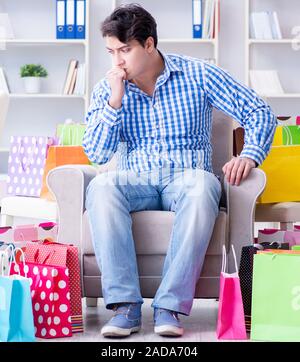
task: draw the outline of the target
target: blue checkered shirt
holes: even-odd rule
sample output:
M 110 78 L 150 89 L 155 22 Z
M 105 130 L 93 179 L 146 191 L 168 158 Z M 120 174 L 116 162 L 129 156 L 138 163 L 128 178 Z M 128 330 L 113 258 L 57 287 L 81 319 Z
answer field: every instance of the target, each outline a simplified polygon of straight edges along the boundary
M 125 81 L 125 92 L 120 109 L 113 109 L 108 102 L 111 92 L 108 82 L 105 78 L 95 86 L 91 98 L 91 102 L 86 118 L 87 126 L 83 141 L 84 150 L 91 161 L 100 164 L 104 164 L 110 160 L 116 151 L 118 151 L 118 168 L 139 172 L 163 167 L 178 168 L 198 168 L 212 172 L 212 148 L 210 140 L 212 124 L 212 111 L 214 107 L 224 112 L 239 122 L 245 130 L 245 145 L 240 156 L 251 158 L 260 165 L 268 153 L 272 142 L 276 124 L 276 118 L 267 104 L 251 89 L 244 86 L 223 70 L 216 66 L 203 61 L 185 56 L 163 54 L 165 65 L 164 71 L 157 79 L 153 96 L 148 95 L 131 82 Z

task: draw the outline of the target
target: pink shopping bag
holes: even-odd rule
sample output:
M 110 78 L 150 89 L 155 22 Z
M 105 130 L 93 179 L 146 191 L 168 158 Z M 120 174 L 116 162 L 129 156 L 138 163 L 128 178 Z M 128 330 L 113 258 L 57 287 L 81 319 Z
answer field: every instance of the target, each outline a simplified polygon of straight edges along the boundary
M 222 269 L 220 279 L 219 304 L 218 312 L 217 329 L 217 339 L 238 340 L 242 340 L 247 339 L 244 314 L 243 304 L 241 292 L 240 281 L 238 274 L 238 270 L 236 257 L 233 245 L 232 246 L 232 250 L 236 268 L 236 272 L 231 274 L 226 273 L 226 250 L 224 245 L 223 248 L 223 252 Z
M 28 242 L 26 245 L 25 256 L 27 262 L 41 262 L 41 260 L 45 260 L 45 264 L 55 265 L 65 267 L 67 267 L 69 271 L 70 297 L 72 333 L 76 333 L 83 332 L 82 300 L 81 295 L 80 266 L 78 252 L 78 248 L 72 245 L 48 242 L 40 243 L 32 243 Z
M 49 339 L 53 338 L 68 337 L 72 336 L 70 299 L 70 295 L 68 271 L 67 267 L 61 267 L 35 263 L 26 262 L 25 266 L 23 263 L 18 264 L 12 263 L 10 273 L 11 275 L 20 273 L 23 277 L 26 273 L 30 281 L 33 314 L 34 318 L 35 334 L 36 337 Z

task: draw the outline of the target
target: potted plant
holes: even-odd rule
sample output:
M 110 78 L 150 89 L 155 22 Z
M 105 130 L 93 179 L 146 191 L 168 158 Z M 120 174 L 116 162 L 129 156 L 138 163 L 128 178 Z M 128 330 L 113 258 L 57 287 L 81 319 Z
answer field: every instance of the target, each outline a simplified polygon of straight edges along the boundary
M 27 64 L 23 66 L 22 66 L 20 70 L 20 75 L 22 79 L 23 77 L 24 82 L 25 92 L 28 93 L 39 93 L 41 88 L 41 78 L 46 77 L 47 77 L 48 73 L 44 67 L 38 64 Z

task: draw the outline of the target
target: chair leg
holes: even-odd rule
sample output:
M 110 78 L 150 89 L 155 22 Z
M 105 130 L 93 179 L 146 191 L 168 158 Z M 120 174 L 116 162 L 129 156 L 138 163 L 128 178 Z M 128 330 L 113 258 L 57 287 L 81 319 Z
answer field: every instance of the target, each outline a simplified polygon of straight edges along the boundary
M 1 226 L 13 226 L 13 216 L 9 215 L 1 214 Z
M 86 306 L 89 307 L 97 307 L 97 304 L 98 298 L 90 298 L 86 297 Z

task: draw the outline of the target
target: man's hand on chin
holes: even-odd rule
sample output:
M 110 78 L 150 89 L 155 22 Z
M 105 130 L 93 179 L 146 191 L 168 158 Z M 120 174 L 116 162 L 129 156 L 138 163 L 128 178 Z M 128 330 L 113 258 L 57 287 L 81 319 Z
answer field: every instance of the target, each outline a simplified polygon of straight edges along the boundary
M 242 180 L 246 179 L 250 173 L 251 169 L 256 167 L 256 165 L 255 161 L 249 158 L 243 157 L 233 157 L 232 159 L 223 166 L 222 170 L 228 183 L 238 186 Z

